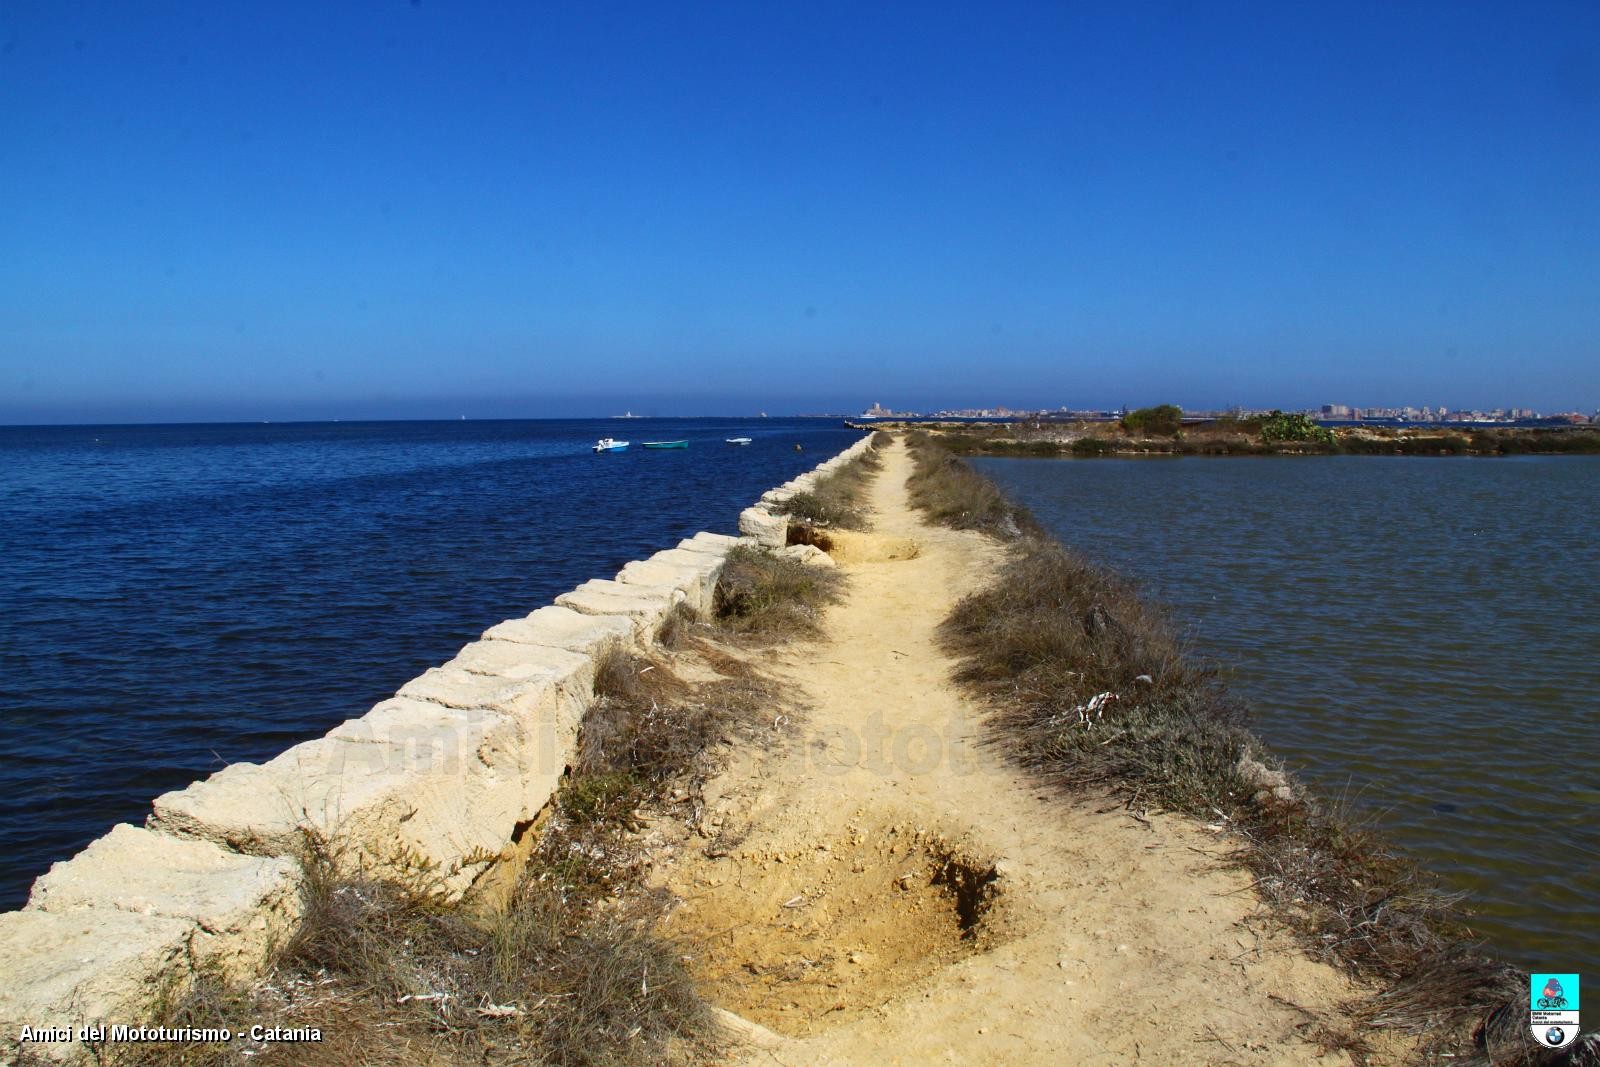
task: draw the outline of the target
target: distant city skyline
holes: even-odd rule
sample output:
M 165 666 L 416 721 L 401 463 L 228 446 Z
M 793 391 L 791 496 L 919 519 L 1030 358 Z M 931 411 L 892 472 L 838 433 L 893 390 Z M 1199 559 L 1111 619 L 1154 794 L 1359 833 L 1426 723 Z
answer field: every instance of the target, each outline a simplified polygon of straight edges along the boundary
M 566 416 L 858 410 L 864 396 L 923 410 L 968 403 L 1315 407 L 1327 402 L 1594 410 L 1600 403 L 1600 196 L 1600 59 L 1600 6 L 1345 3 L 1313 5 L 708 5 L 284 4 L 250 7 L 181 2 L 167 6 L 0 5 L 0 423 Z
M 845 399 L 811 404 L 757 404 L 733 397 L 711 402 L 687 398 L 606 401 L 578 397 L 570 407 L 536 412 L 513 398 L 485 404 L 468 400 L 381 401 L 370 404 L 255 405 L 242 409 L 208 406 L 201 415 L 182 407 L 159 406 L 149 409 L 150 417 L 128 417 L 92 408 L 73 409 L 60 418 L 1 420 L 0 425 L 29 425 L 216 422 L 221 423 L 363 421 L 537 419 L 543 418 L 608 419 L 627 414 L 640 417 L 742 419 L 799 416 L 853 418 L 879 409 L 878 417 L 952 415 L 964 417 L 1025 416 L 1066 411 L 1108 413 L 1175 402 L 1172 398 L 1159 396 L 1120 403 L 953 403 L 919 405 Z M 1261 404 L 1179 405 L 1187 415 L 1214 415 L 1235 412 L 1295 411 L 1329 419 L 1402 418 L 1427 421 L 1437 418 L 1500 419 L 1533 419 L 1572 415 L 1600 420 L 1600 407 L 1587 409 L 1568 405 L 1545 409 L 1509 404 L 1476 406 L 1265 403 Z
M 1305 414 L 1328 421 L 1358 421 L 1475 422 L 1551 420 L 1564 420 L 1581 423 L 1600 420 L 1600 409 L 1591 412 L 1568 408 L 1555 412 L 1512 406 L 1475 408 L 1421 405 L 1363 405 L 1325 404 L 1300 408 L 1283 405 L 1244 406 L 1234 405 L 1217 408 L 1190 408 L 1179 405 L 1185 416 L 1214 417 L 1229 415 L 1258 415 L 1278 410 Z M 1122 414 L 1144 405 L 1025 407 L 966 405 L 923 410 L 904 409 L 900 410 L 875 402 L 858 415 L 862 419 L 925 418 L 929 417 L 998 418 L 1060 417 L 1073 415 L 1100 416 Z

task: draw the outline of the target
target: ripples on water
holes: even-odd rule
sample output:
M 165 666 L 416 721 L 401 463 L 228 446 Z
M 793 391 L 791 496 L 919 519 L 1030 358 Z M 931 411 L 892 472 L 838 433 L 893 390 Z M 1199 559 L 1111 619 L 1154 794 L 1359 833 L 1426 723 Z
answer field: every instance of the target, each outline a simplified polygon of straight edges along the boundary
M 1347 794 L 1378 816 L 1387 833 L 1471 896 L 1476 928 L 1506 957 L 1533 971 L 1574 971 L 1600 977 L 1600 787 L 1594 770 L 1600 763 L 1600 457 L 1536 457 L 1491 459 L 1325 457 L 1300 459 L 980 460 L 976 463 L 1068 544 L 1142 583 L 1192 635 L 1196 649 L 1231 667 L 1231 684 L 1255 707 L 1257 730 L 1278 754 L 1327 794 Z
M 238 760 L 261 761 L 366 709 L 500 620 L 525 614 L 588 578 L 603 577 L 702 528 L 733 532 L 739 510 L 765 491 L 844 447 L 859 435 L 818 420 L 399 423 L 236 426 L 0 428 L 0 776 L 0 906 L 17 907 L 35 875 L 120 821 L 142 821 L 151 798 Z M 629 453 L 595 456 L 587 448 L 599 436 L 619 433 L 636 441 Z M 643 452 L 638 440 L 690 437 L 687 451 Z M 736 434 L 756 439 L 743 449 L 722 443 Z

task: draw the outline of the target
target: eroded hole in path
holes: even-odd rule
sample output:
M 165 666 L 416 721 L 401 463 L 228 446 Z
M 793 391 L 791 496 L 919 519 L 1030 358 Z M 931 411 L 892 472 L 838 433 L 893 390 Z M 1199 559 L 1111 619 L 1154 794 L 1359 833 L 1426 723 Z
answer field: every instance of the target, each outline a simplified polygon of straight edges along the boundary
M 1003 891 L 992 861 L 972 855 L 935 832 L 905 824 L 848 829 L 845 834 L 801 849 L 746 849 L 726 858 L 677 891 L 684 901 L 669 921 L 667 932 L 684 945 L 694 971 L 715 1003 L 782 1033 L 802 1036 L 879 1006 L 905 993 L 910 985 L 964 957 L 991 948 L 997 937 L 989 918 Z
M 847 564 L 892 562 L 916 559 L 920 553 L 920 546 L 914 539 L 857 531 L 832 528 L 821 528 L 799 523 L 790 523 L 787 543 L 813 545 L 828 553 L 836 562 Z

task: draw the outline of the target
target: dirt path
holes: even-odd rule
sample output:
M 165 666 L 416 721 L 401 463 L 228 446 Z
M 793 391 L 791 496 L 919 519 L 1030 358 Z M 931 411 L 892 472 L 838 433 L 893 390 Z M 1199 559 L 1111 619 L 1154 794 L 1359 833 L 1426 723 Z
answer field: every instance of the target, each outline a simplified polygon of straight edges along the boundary
M 742 1051 L 748 1062 L 801 1065 L 947 1062 L 1071 1064 L 1130 1063 L 1347 1064 L 1347 1054 L 1320 1052 L 1314 1034 L 1355 991 L 1338 973 L 1299 954 L 1261 918 L 1244 874 L 1215 869 L 1218 840 L 1188 820 L 1063 804 L 980 744 L 980 714 L 947 680 L 952 664 L 936 645 L 935 628 L 955 601 L 991 574 L 1000 550 L 979 535 L 926 526 L 908 506 L 904 487 L 911 459 L 897 442 L 872 490 L 874 532 L 839 552 L 852 579 L 847 599 L 829 611 L 827 640 L 789 648 L 771 668 L 807 707 L 797 741 L 776 754 L 747 757 L 712 784 L 707 812 L 724 836 L 679 852 L 666 881 L 685 902 L 670 921 L 673 931 L 707 946 L 693 964 L 726 1008 L 772 1032 Z

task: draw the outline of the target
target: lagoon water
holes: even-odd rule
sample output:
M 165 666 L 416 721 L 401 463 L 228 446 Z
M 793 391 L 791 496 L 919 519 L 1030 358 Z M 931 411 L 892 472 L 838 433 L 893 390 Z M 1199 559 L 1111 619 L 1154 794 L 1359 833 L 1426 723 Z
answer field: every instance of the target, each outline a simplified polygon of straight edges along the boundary
M 1476 928 L 1502 956 L 1533 971 L 1574 971 L 1600 978 L 1600 591 L 1600 457 L 1437 458 L 1311 457 L 1306 458 L 1081 460 L 981 459 L 974 461 L 1070 546 L 1134 579 L 1171 611 L 1198 651 L 1228 667 L 1231 685 L 1253 705 L 1257 730 L 1276 753 L 1326 794 L 1344 795 L 1377 818 L 1388 834 L 1471 899 Z
M 143 821 L 152 798 L 238 760 L 260 761 L 357 715 L 500 620 L 525 614 L 588 578 L 602 577 L 702 529 L 735 532 L 738 511 L 764 492 L 845 447 L 860 435 L 828 420 L 759 419 L 140 426 L 0 428 L 0 753 L 0 907 L 20 906 L 34 877 L 121 821 Z M 605 434 L 634 440 L 628 453 L 593 455 L 588 446 Z M 638 441 L 689 438 L 685 451 L 642 451 Z M 724 445 L 731 436 L 752 436 L 749 447 Z

